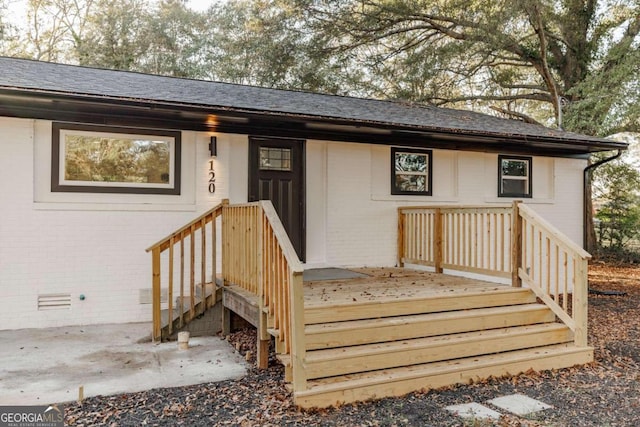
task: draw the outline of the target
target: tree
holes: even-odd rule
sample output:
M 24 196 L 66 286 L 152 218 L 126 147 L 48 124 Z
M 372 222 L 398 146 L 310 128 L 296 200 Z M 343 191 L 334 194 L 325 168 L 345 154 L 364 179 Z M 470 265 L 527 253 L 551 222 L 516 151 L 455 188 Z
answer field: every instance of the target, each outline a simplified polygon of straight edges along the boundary
M 563 115 L 565 128 L 603 136 L 623 130 L 639 130 L 637 105 L 639 100 L 637 67 L 639 63 L 640 4 L 611 0 L 339 0 L 297 0 L 299 7 L 310 7 L 314 31 L 324 34 L 324 45 L 337 54 L 348 53 L 371 71 L 368 89 L 375 97 L 398 98 L 433 104 L 485 109 L 492 108 L 502 114 L 524 120 L 559 124 Z M 569 104 L 563 114 L 562 107 L 563 99 Z M 585 121 L 584 111 L 591 112 Z
M 146 33 L 148 28 L 147 23 L 149 19 L 146 2 L 142 0 L 97 0 L 95 11 L 88 15 L 86 25 L 86 34 L 78 45 L 76 55 L 80 64 L 84 65 L 125 70 L 136 70 L 137 60 L 149 50 L 148 38 Z
M 8 42 L 11 36 L 11 25 L 8 18 L 7 5 L 6 0 L 0 0 L 0 54 L 8 53 Z
M 75 57 L 74 53 L 81 39 L 88 13 L 91 11 L 94 0 L 28 0 L 26 11 L 27 26 L 18 37 L 10 53 L 17 56 L 22 56 L 44 61 L 65 62 L 74 61 Z
M 316 34 L 309 32 L 306 23 L 309 17 L 305 8 L 296 7 L 295 2 L 288 0 L 231 0 L 215 5 L 209 10 L 208 31 L 206 35 L 205 63 L 210 64 L 208 78 L 242 84 L 333 93 L 346 93 L 355 86 L 344 80 L 343 64 L 329 53 L 316 47 L 318 39 Z
M 616 161 L 604 165 L 596 171 L 594 183 L 594 194 L 599 206 L 596 216 L 599 223 L 596 231 L 600 247 L 612 249 L 618 251 L 622 249 L 633 239 L 637 238 L 640 234 L 640 172 L 636 166 L 622 161 Z
M 205 78 L 207 67 L 203 64 L 202 52 L 205 41 L 205 19 L 204 15 L 193 11 L 186 7 L 184 0 L 161 0 L 158 5 L 147 17 L 147 30 L 144 35 L 149 39 L 144 43 L 149 47 L 138 60 L 138 69 L 145 72 L 180 77 Z
M 162 0 L 158 2 L 147 0 L 29 0 L 27 11 L 27 26 L 23 28 L 17 42 L 3 50 L 10 55 L 27 57 L 40 60 L 71 63 L 108 68 L 139 71 L 185 77 L 201 77 L 203 73 L 201 54 L 203 37 L 204 15 L 192 11 L 186 7 L 184 0 Z

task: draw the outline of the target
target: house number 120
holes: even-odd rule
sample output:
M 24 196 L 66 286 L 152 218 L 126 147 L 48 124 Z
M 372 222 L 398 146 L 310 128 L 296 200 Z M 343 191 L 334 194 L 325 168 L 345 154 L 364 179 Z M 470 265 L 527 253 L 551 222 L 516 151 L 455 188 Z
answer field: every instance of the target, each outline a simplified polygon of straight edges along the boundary
M 209 175 L 208 182 L 208 190 L 211 194 L 215 193 L 215 173 L 213 164 L 213 160 L 209 160 L 209 168 L 208 177 Z

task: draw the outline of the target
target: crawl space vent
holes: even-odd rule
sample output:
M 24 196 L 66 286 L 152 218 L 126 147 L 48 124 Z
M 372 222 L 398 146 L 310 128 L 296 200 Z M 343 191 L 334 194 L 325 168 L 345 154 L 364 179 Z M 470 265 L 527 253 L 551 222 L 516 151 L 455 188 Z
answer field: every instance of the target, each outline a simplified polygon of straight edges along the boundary
M 38 295 L 38 311 L 51 310 L 67 310 L 71 308 L 71 294 L 65 294 L 62 293 L 58 294 L 44 294 Z

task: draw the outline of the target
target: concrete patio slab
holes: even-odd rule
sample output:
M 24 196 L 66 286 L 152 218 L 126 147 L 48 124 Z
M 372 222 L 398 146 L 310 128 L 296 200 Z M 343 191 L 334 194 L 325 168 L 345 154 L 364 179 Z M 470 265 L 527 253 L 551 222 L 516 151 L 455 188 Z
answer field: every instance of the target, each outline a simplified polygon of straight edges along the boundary
M 520 416 L 525 416 L 546 409 L 552 408 L 552 406 L 522 394 L 514 394 L 489 400 L 488 403 L 504 410 Z
M 472 402 L 472 403 L 453 405 L 444 408 L 455 415 L 465 419 L 491 419 L 496 420 L 502 417 L 500 413 L 478 403 Z
M 243 358 L 225 341 L 217 337 L 191 338 L 189 350 L 179 350 L 176 342 L 158 344 L 137 342 L 140 338 L 149 336 L 151 328 L 150 323 L 135 323 L 0 331 L 0 405 L 26 405 L 59 403 L 78 399 L 78 388 L 83 385 L 85 397 L 142 391 L 154 388 L 181 386 L 239 378 L 246 374 L 247 365 Z

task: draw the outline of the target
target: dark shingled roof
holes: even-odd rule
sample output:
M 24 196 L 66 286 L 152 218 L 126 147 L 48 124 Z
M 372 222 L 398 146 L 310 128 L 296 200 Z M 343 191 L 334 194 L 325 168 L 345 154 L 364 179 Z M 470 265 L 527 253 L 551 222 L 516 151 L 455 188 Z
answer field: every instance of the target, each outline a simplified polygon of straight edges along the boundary
M 12 58 L 0 57 L 0 90 L 15 90 L 55 95 L 76 96 L 119 102 L 130 101 L 148 104 L 169 104 L 192 107 L 205 110 L 214 108 L 249 113 L 272 114 L 322 120 L 333 120 L 367 126 L 388 126 L 425 131 L 508 137 L 519 137 L 591 144 L 605 143 L 612 144 L 609 140 L 562 131 L 514 120 L 500 118 L 473 112 L 423 105 L 274 89 L 216 82 L 167 77 L 130 72 L 100 69 Z

